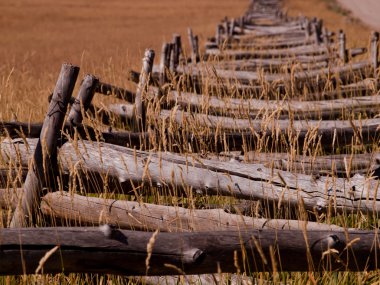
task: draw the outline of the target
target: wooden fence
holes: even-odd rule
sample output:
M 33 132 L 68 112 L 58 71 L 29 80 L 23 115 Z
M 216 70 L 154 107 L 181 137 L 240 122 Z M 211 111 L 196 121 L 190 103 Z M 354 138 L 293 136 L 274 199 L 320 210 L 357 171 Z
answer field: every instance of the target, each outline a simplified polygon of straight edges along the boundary
M 226 272 L 350 270 L 359 271 L 378 269 L 379 248 L 377 230 L 359 230 L 308 220 L 311 216 L 364 213 L 376 217 L 380 210 L 379 175 L 380 154 L 356 151 L 346 154 L 335 150 L 355 148 L 363 150 L 378 145 L 380 98 L 378 94 L 378 32 L 371 35 L 369 47 L 346 49 L 346 36 L 342 30 L 335 34 L 324 27 L 322 20 L 303 17 L 291 18 L 282 12 L 280 0 L 252 0 L 247 12 L 238 19 L 224 19 L 216 26 L 216 34 L 200 49 L 198 37 L 189 28 L 190 57 L 186 57 L 180 34 L 174 34 L 172 42 L 163 43 L 159 65 L 154 65 L 155 51 L 146 49 L 140 72 L 130 71 L 129 79 L 137 84 L 135 92 L 103 82 L 93 75 L 85 75 L 76 98 L 72 95 L 80 67 L 63 64 L 43 123 L 0 122 L 0 158 L 5 166 L 0 171 L 0 206 L 13 214 L 5 223 L 9 228 L 0 228 L 0 274 L 13 274 L 89 272 L 129 275 L 169 275 Z M 220 205 L 203 209 L 191 207 L 142 203 L 141 196 L 170 193 L 170 197 L 223 196 L 244 200 L 245 205 L 236 203 L 228 211 Z M 126 101 L 102 109 L 91 102 L 96 93 Z M 283 208 L 300 212 L 299 220 L 286 219 L 273 213 Z M 132 195 L 137 201 L 106 198 L 110 193 Z M 269 206 L 272 213 L 260 218 L 261 205 Z M 112 129 L 106 126 L 116 122 L 129 128 Z M 315 149 L 329 153 L 321 156 L 308 150 Z M 292 154 L 288 149 L 299 150 Z

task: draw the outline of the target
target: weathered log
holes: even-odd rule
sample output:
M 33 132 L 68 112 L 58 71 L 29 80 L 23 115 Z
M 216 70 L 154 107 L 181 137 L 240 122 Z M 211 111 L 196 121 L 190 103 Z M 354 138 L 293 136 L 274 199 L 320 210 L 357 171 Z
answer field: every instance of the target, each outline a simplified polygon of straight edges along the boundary
M 96 88 L 96 92 L 104 95 L 108 96 L 112 95 L 119 99 L 122 99 L 131 103 L 134 103 L 135 101 L 136 94 L 132 92 L 120 87 L 114 86 L 110 84 L 102 82 L 99 82 Z M 140 77 L 139 76 L 139 74 L 134 74 L 134 76 Z M 138 84 L 138 80 L 137 78 L 137 82 Z
M 369 114 L 377 114 L 380 108 L 380 95 L 355 97 L 340 99 L 321 101 L 271 100 L 226 98 L 222 99 L 215 96 L 199 95 L 194 93 L 171 91 L 166 97 L 167 102 L 178 104 L 184 108 L 189 107 L 196 110 L 203 110 L 207 112 L 236 117 L 247 117 L 257 118 L 264 114 L 273 113 L 280 114 L 285 118 L 291 115 L 301 119 L 314 119 L 340 117 L 343 113 L 358 112 L 363 112 Z M 111 108 L 116 108 L 117 104 L 113 104 Z M 126 107 L 126 104 L 121 105 Z
M 149 82 L 151 75 L 155 54 L 153 50 L 147 49 L 144 54 L 142 70 L 140 74 L 139 82 L 137 88 L 135 100 L 136 114 L 135 127 L 135 131 L 141 132 L 145 130 L 146 120 L 146 108 L 145 101 L 146 101 L 145 97 Z
M 300 174 L 294 174 L 280 170 L 276 171 L 261 164 L 244 164 L 200 159 L 194 156 L 183 156 L 167 153 L 142 152 L 118 146 L 81 141 L 77 144 L 67 143 L 59 151 L 62 169 L 67 172 L 79 167 L 87 171 L 106 174 L 110 177 L 116 177 L 121 183 L 126 182 L 133 184 L 140 183 L 178 189 L 182 188 L 203 193 L 232 196 L 245 199 L 258 199 L 266 201 L 272 201 L 277 204 L 299 205 L 301 199 L 306 208 L 310 210 L 339 212 L 346 211 L 354 211 L 375 212 L 380 210 L 380 194 L 377 190 L 379 186 L 376 181 L 357 175 L 349 179 L 344 179 L 327 176 L 316 177 Z M 28 149 L 20 142 L 17 147 L 4 141 L 1 148 L 3 158 L 15 161 L 21 159 L 20 164 L 24 165 L 28 160 Z M 36 140 L 27 140 L 31 151 L 35 148 Z
M 261 229 L 268 228 L 283 229 L 332 230 L 343 230 L 342 228 L 332 225 L 294 220 L 254 218 L 246 216 L 226 213 L 223 209 L 202 210 L 160 205 L 130 201 L 126 201 L 83 196 L 61 192 L 55 192 L 44 195 L 41 205 L 42 213 L 49 216 L 66 221 L 71 221 L 82 224 L 97 225 L 105 223 L 115 225 L 116 227 L 125 229 L 172 232 L 203 231 L 226 230 L 232 230 Z
M 219 83 L 228 83 L 238 85 L 238 83 L 247 85 L 258 84 L 262 82 L 290 82 L 295 80 L 297 81 L 326 82 L 332 76 L 331 80 L 339 81 L 344 84 L 348 82 L 352 84 L 352 80 L 358 77 L 370 72 L 371 65 L 367 60 L 362 62 L 353 63 L 342 66 L 312 70 L 297 71 L 292 74 L 273 74 L 269 73 L 263 74 L 259 72 L 242 71 L 236 70 L 235 71 L 219 69 L 214 69 L 215 71 L 205 68 L 199 69 L 189 68 L 184 70 L 184 74 L 190 74 L 194 80 L 195 77 L 200 83 L 204 77 L 207 83 L 211 80 L 211 84 L 215 81 Z
M 229 50 L 209 49 L 205 51 L 206 56 L 211 57 L 217 57 L 221 59 L 226 58 L 242 59 L 263 58 L 283 58 L 287 57 L 308 56 L 327 55 L 328 51 L 325 47 L 321 47 L 313 45 L 308 46 L 303 46 L 280 49 L 276 49 L 270 50 L 269 49 L 263 50 Z
M 372 175 L 379 178 L 380 172 L 380 154 L 376 153 L 327 155 L 319 156 L 293 155 L 286 153 L 261 153 L 250 151 L 243 154 L 239 151 L 238 154 L 228 153 L 222 153 L 218 155 L 207 154 L 206 159 L 216 159 L 224 161 L 236 160 L 237 161 L 247 163 L 259 163 L 269 168 L 274 167 L 274 168 L 292 172 L 318 176 L 323 175 L 335 175 L 339 177 L 351 177 L 357 174 L 368 176 L 372 174 Z
M 352 230 L 348 231 L 329 231 L 275 230 L 225 231 L 194 233 L 149 233 L 114 229 L 106 225 L 98 228 L 45 228 L 1 229 L 0 274 L 4 275 L 27 274 L 34 274 L 42 257 L 46 259 L 41 268 L 43 273 L 70 273 L 74 272 L 91 273 L 105 273 L 127 275 L 163 275 L 196 274 L 223 272 L 231 272 L 290 271 L 323 271 L 336 270 L 365 271 L 378 269 L 376 260 L 380 257 L 376 246 L 377 235 L 375 231 Z
M 282 135 L 286 136 L 290 133 L 290 137 L 294 136 L 301 144 L 307 136 L 312 136 L 321 140 L 322 148 L 331 148 L 333 143 L 337 146 L 351 145 L 356 140 L 362 143 L 371 143 L 377 139 L 380 133 L 378 126 L 380 119 L 350 120 L 334 121 L 336 120 L 275 120 L 271 118 L 266 120 L 237 119 L 230 117 L 225 117 L 202 114 L 193 114 L 181 111 L 170 111 L 162 110 L 160 116 L 178 124 L 183 127 L 206 127 L 220 130 L 218 131 L 248 132 L 262 136 L 277 138 Z
M 61 70 L 46 117 L 43 124 L 38 142 L 33 155 L 32 167 L 30 168 L 25 181 L 23 194 L 19 204 L 14 213 L 10 227 L 21 227 L 29 224 L 33 224 L 33 215 L 35 215 L 35 210 L 39 203 L 43 184 L 49 184 L 54 190 L 56 186 L 55 180 L 57 175 L 56 157 L 57 155 L 57 142 L 60 131 L 62 127 L 68 104 L 72 94 L 79 71 L 79 67 L 74 66 L 70 64 L 63 64 Z

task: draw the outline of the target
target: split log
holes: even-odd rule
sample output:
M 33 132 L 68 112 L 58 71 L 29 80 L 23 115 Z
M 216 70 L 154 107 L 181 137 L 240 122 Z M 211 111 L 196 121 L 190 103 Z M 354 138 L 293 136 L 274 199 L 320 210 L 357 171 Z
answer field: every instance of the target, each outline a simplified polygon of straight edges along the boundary
M 292 155 L 287 153 L 261 153 L 250 151 L 243 154 L 239 151 L 237 154 L 231 153 L 223 153 L 216 155 L 209 154 L 204 158 L 211 159 L 215 159 L 225 161 L 235 161 L 247 163 L 259 163 L 269 168 L 273 167 L 281 170 L 317 176 L 324 175 L 335 175 L 339 177 L 351 177 L 357 174 L 367 176 L 371 176 L 379 177 L 380 173 L 380 154 L 376 153 L 354 154 L 325 155 L 321 156 Z
M 194 80 L 195 77 L 200 82 L 202 82 L 202 78 L 207 78 L 203 81 L 210 82 L 210 84 L 228 83 L 238 85 L 237 83 L 248 85 L 259 84 L 263 82 L 263 81 L 268 83 L 277 82 L 305 81 L 318 82 L 326 82 L 331 76 L 331 80 L 339 81 L 344 84 L 348 82 L 351 83 L 355 79 L 369 73 L 371 66 L 369 62 L 364 61 L 362 62 L 352 63 L 344 66 L 319 69 L 315 70 L 296 71 L 294 74 L 269 74 L 271 73 L 262 74 L 258 72 L 243 71 L 237 70 L 236 71 L 219 69 L 210 70 L 204 69 L 198 69 L 189 68 L 188 70 L 184 70 L 184 74 L 190 74 Z
M 264 114 L 272 113 L 275 114 L 281 114 L 280 118 L 287 118 L 294 115 L 296 118 L 305 119 L 325 119 L 342 116 L 343 113 L 359 112 L 363 112 L 367 114 L 377 114 L 380 108 L 380 95 L 355 97 L 340 99 L 319 101 L 273 100 L 225 98 L 221 99 L 215 96 L 199 95 L 194 93 L 171 91 L 166 97 L 166 101 L 172 103 L 180 105 L 184 108 L 189 107 L 194 110 L 234 117 L 245 117 L 258 118 Z M 117 104 L 114 104 L 109 108 L 116 109 Z M 126 107 L 126 104 L 121 105 Z
M 81 126 L 76 126 L 75 130 L 68 124 L 63 125 L 63 132 L 71 137 L 73 137 L 76 131 L 81 138 L 96 141 L 100 139 L 112 144 L 139 148 L 143 145 L 149 145 L 149 137 L 148 133 L 138 133 L 125 131 L 121 132 L 115 132 L 111 131 L 107 132 L 100 132 L 89 126 L 79 125 Z M 38 138 L 40 135 L 42 127 L 42 123 L 33 123 L 11 122 L 3 122 L 0 126 L 0 135 L 12 138 Z M 127 113 L 132 118 L 134 113 L 133 108 L 126 110 L 122 105 L 120 112 L 123 111 Z M 60 138 L 58 141 L 61 146 L 66 140 L 66 138 Z
M 224 58 L 245 59 L 260 58 L 283 58 L 287 57 L 308 56 L 316 56 L 325 55 L 329 53 L 326 47 L 322 47 L 311 45 L 306 47 L 302 46 L 281 49 L 263 50 L 229 50 L 209 49 L 205 51 L 205 55 L 208 57 L 223 59 Z
M 110 177 L 114 177 L 123 183 L 154 185 L 158 187 L 167 187 L 177 189 L 190 189 L 198 193 L 202 193 L 231 196 L 244 199 L 259 199 L 265 201 L 271 201 L 279 205 L 284 204 L 298 206 L 301 200 L 306 209 L 311 210 L 337 212 L 354 211 L 375 212 L 380 210 L 380 194 L 377 190 L 379 186 L 378 182 L 358 175 L 348 179 L 344 179 L 327 176 L 316 177 L 300 174 L 295 174 L 279 170 L 275 171 L 260 164 L 244 164 L 200 159 L 194 156 L 182 156 L 171 153 L 142 152 L 112 145 L 82 141 L 77 144 L 67 143 L 63 145 L 59 152 L 62 169 L 67 172 L 78 168 L 86 171 L 106 174 Z M 20 164 L 24 165 L 28 160 L 28 150 L 24 144 L 18 143 L 17 148 L 11 143 L 3 142 L 1 148 L 3 158 L 14 161 L 21 159 Z M 27 140 L 30 151 L 35 148 L 36 140 Z
M 141 232 L 113 229 L 107 225 L 97 228 L 45 228 L 1 229 L 0 275 L 34 274 L 42 259 L 46 259 L 41 269 L 43 273 L 99 273 L 129 275 L 160 275 L 201 274 L 221 272 L 230 272 L 291 271 L 323 271 L 336 270 L 365 271 L 378 269 L 376 260 L 380 257 L 376 245 L 377 235 L 376 231 L 351 230 L 346 232 L 342 231 L 262 230 L 238 231 L 223 231 L 195 233 L 157 233 Z
M 380 133 L 379 127 L 380 119 L 350 120 L 344 120 L 340 121 L 336 120 L 277 120 L 270 117 L 266 120 L 237 119 L 230 117 L 225 117 L 202 114 L 193 114 L 186 112 L 173 110 L 173 111 L 162 110 L 160 116 L 185 128 L 194 129 L 201 127 L 205 127 L 219 130 L 220 132 L 229 131 L 256 134 L 259 136 L 265 136 L 274 138 L 278 138 L 283 135 L 295 138 L 302 144 L 307 136 L 320 139 L 323 148 L 333 148 L 333 142 L 337 146 L 343 146 L 350 145 L 356 141 L 364 144 L 375 142 Z
M 119 99 L 120 99 L 133 103 L 135 102 L 136 94 L 130 91 L 120 87 L 114 86 L 110 84 L 102 82 L 99 82 L 97 86 L 95 91 L 98 93 L 108 96 L 112 95 Z M 138 79 L 139 73 L 138 75 L 134 74 Z M 138 84 L 138 80 L 137 78 L 137 82 Z
M 33 219 L 35 214 L 35 210 L 39 203 L 43 184 L 47 184 L 55 190 L 56 185 L 55 180 L 57 176 L 57 167 L 56 163 L 57 149 L 57 141 L 62 127 L 68 104 L 72 94 L 79 71 L 79 68 L 70 64 L 63 64 L 61 70 L 45 120 L 43 124 L 38 142 L 34 152 L 32 166 L 29 170 L 25 181 L 23 194 L 19 204 L 14 213 L 11 223 L 11 227 L 21 227 L 29 224 L 33 224 Z
M 83 196 L 61 192 L 50 193 L 43 197 L 41 207 L 43 214 L 65 221 L 72 221 L 77 224 L 87 225 L 112 224 L 119 228 L 138 230 L 173 232 L 204 231 L 231 230 L 236 231 L 250 229 L 296 229 L 300 230 L 304 229 L 311 230 L 344 230 L 341 228 L 333 225 L 293 220 L 254 218 L 242 215 L 226 213 L 223 209 L 214 209 L 208 210 L 188 209 L 180 207 L 167 206 L 131 201 L 126 201 Z

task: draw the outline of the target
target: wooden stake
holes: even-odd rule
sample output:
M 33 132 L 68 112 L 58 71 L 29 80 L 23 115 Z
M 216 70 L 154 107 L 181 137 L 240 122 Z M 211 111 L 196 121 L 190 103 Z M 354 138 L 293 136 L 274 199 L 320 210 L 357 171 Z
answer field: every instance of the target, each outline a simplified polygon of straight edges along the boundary
M 140 74 L 138 86 L 137 87 L 135 103 L 136 111 L 136 115 L 135 130 L 139 132 L 144 132 L 146 124 L 145 103 L 145 95 L 149 82 L 152 71 L 155 54 L 154 50 L 146 49 L 144 54 L 142 70 Z
M 188 36 L 191 49 L 191 60 L 193 64 L 199 62 L 200 58 L 199 54 L 198 37 L 193 35 L 192 29 L 190 28 L 188 28 Z
M 99 79 L 92 75 L 87 74 L 83 80 L 80 87 L 79 93 L 72 106 L 67 119 L 68 124 L 72 126 L 77 126 L 82 123 L 83 117 L 82 110 L 85 112 L 89 107 L 99 82 Z
M 180 57 L 182 53 L 182 47 L 181 36 L 178 34 L 174 34 L 173 37 L 173 53 L 172 51 L 173 57 L 172 72 L 174 72 L 175 73 L 178 66 L 180 62 Z
M 379 41 L 379 33 L 377 32 L 372 32 L 371 41 L 371 59 L 372 65 L 374 69 L 375 75 L 379 65 L 378 59 L 379 51 L 378 45 Z
M 159 77 L 160 83 L 161 86 L 165 84 L 167 81 L 167 71 L 169 67 L 170 61 L 170 51 L 171 51 L 169 43 L 163 43 L 161 52 Z
M 342 31 L 344 30 L 340 30 L 339 33 L 339 57 L 342 61 L 343 63 L 347 63 L 348 60 L 347 56 L 346 41 L 346 37 L 344 32 Z
M 33 224 L 33 217 L 40 201 L 42 186 L 48 181 L 51 183 L 50 187 L 55 188 L 55 183 L 54 181 L 57 169 L 57 140 L 62 127 L 67 108 L 68 103 L 71 97 L 79 71 L 79 67 L 68 64 L 63 64 L 61 70 L 49 107 L 48 111 L 43 124 L 37 146 L 35 150 L 32 165 L 29 170 L 25 182 L 22 198 L 14 213 L 11 223 L 11 227 L 22 227 L 28 224 Z

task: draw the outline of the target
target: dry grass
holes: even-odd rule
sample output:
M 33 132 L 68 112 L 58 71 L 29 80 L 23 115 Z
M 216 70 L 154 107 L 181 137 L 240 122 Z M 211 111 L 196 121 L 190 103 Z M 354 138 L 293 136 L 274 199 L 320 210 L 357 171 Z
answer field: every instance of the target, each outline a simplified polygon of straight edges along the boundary
M 0 98 L 0 119 L 11 119 L 13 112 L 17 114 L 19 120 L 41 120 L 47 105 L 46 97 L 53 88 L 62 62 L 70 62 L 80 66 L 82 73 L 93 73 L 105 80 L 122 86 L 126 85 L 126 70 L 131 67 L 139 70 L 144 49 L 150 47 L 156 50 L 158 58 L 163 40 L 169 40 L 174 32 L 182 33 L 184 45 L 187 45 L 186 27 L 193 26 L 194 33 L 202 35 L 201 40 L 205 37 L 214 34 L 216 23 L 226 15 L 231 17 L 241 15 L 245 10 L 248 4 L 246 0 L 230 1 L 205 1 L 201 0 L 189 1 L 184 0 L 176 1 L 172 0 L 154 1 L 150 0 L 132 1 L 115 0 L 109 1 L 94 0 L 90 2 L 69 0 L 59 2 L 43 0 L 32 1 L 24 0 L 16 0 L 0 3 L 2 14 L 0 21 Z

